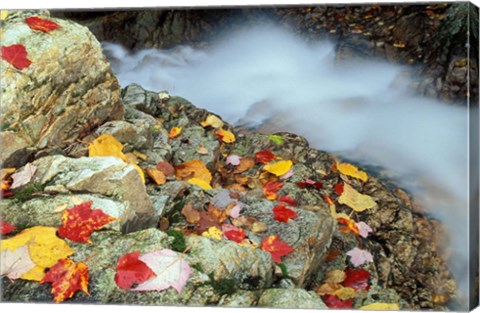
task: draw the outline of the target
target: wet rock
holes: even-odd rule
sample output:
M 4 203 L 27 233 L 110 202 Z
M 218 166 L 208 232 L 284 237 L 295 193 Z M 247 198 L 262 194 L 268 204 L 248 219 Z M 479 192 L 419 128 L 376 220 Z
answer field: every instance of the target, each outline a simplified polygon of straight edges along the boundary
M 123 118 L 123 107 L 120 97 L 120 88 L 116 79 L 113 75 L 109 64 L 103 54 L 99 43 L 88 29 L 73 22 L 54 18 L 50 19 L 61 26 L 47 34 L 30 29 L 23 19 L 32 15 L 40 15 L 44 18 L 49 18 L 46 11 L 22 11 L 14 14 L 3 23 L 2 46 L 21 44 L 26 48 L 31 65 L 21 70 L 17 70 L 9 63 L 2 59 L 2 88 L 0 106 L 2 126 L 2 141 L 10 143 L 9 148 L 2 151 L 0 162 L 5 162 L 10 166 L 22 166 L 26 157 L 18 157 L 18 151 L 49 149 L 53 147 L 64 148 L 76 140 L 82 138 L 104 122 Z
M 293 309 L 291 308 L 300 309 L 329 309 L 323 302 L 320 297 L 313 292 L 309 292 L 303 289 L 266 289 L 262 294 L 258 302 L 258 306 L 263 307 Z

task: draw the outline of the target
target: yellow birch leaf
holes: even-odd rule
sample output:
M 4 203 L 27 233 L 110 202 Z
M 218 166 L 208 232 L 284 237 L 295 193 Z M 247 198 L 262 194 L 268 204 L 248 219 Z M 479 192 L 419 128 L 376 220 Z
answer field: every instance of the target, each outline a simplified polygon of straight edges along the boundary
M 224 122 L 216 116 L 211 114 L 207 116 L 206 120 L 200 123 L 202 127 L 206 127 L 210 126 L 216 129 L 221 128 L 224 124 Z
M 355 166 L 349 163 L 337 163 L 336 166 L 339 172 L 345 175 L 355 178 L 359 179 L 364 182 L 366 182 L 368 178 L 368 176 L 366 172 L 360 170 Z
M 220 128 L 215 132 L 216 136 L 226 143 L 232 143 L 236 141 L 235 135 L 231 132 L 222 128 Z
M 158 185 L 162 185 L 166 183 L 166 178 L 164 173 L 160 171 L 155 168 L 147 168 L 146 171 L 147 175 Z
M 195 159 L 183 163 L 175 167 L 175 171 L 177 180 L 187 181 L 192 178 L 197 178 L 206 182 L 207 182 L 209 185 L 212 179 L 212 175 L 204 163 L 201 160 Z
M 6 10 L 0 10 L 0 20 L 5 21 L 9 14 L 10 13 Z
M 291 168 L 293 164 L 294 163 L 290 160 L 284 160 L 276 162 L 272 162 L 264 166 L 264 170 L 277 176 L 281 176 L 287 173 Z
M 355 289 L 354 289 L 350 287 L 341 287 L 332 294 L 336 296 L 340 299 L 343 300 L 345 300 L 350 299 L 354 297 L 356 293 Z
M 91 143 L 89 145 L 88 149 L 89 153 L 89 157 L 106 156 L 113 156 L 119 158 L 125 162 L 129 162 L 123 152 L 122 153 L 123 145 L 110 134 L 103 134 L 97 138 Z
M 140 152 L 135 150 L 134 152 L 133 150 L 133 154 L 137 157 L 143 160 L 144 161 L 146 161 L 148 157 L 146 157 L 148 156 Z
M 343 192 L 341 196 L 337 200 L 340 204 L 344 204 L 348 206 L 357 212 L 361 212 L 368 209 L 375 207 L 376 203 L 370 196 L 362 194 L 357 191 L 349 185 L 345 183 Z
M 187 182 L 191 184 L 197 185 L 198 186 L 204 190 L 208 190 L 212 189 L 212 188 L 208 182 L 204 180 L 197 178 L 192 178 L 187 181 Z
M 218 240 L 222 240 L 222 236 L 223 234 L 221 230 L 217 227 L 216 226 L 212 226 L 206 231 L 201 234 L 203 236 L 209 238 L 217 239 Z
M 374 302 L 376 303 L 371 303 L 371 304 L 360 307 L 361 310 L 393 310 L 397 311 L 401 309 L 400 308 L 399 304 L 395 303 L 388 303 Z
M 169 133 L 169 139 L 172 139 L 176 137 L 181 134 L 182 130 L 182 128 L 180 127 L 172 127 Z
M 1 251 L 8 249 L 12 251 L 22 246 L 27 245 L 29 250 L 30 257 L 36 266 L 26 273 L 21 276 L 22 279 L 39 281 L 42 280 L 45 275 L 45 269 L 49 268 L 56 264 L 59 259 L 66 258 L 75 252 L 69 247 L 65 241 L 56 236 L 57 228 L 41 226 L 36 226 L 31 228 L 26 229 L 15 236 L 7 239 L 1 240 Z

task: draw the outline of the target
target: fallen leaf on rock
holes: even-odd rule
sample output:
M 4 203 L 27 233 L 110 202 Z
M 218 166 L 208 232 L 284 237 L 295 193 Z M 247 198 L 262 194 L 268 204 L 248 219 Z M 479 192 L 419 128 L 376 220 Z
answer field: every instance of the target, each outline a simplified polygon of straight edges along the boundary
M 155 168 L 149 168 L 145 169 L 146 174 L 154 181 L 156 185 L 162 185 L 166 183 L 166 178 L 164 173 Z
M 335 269 L 326 274 L 326 278 L 325 276 L 324 281 L 326 283 L 341 283 L 345 280 L 346 276 L 345 272 L 341 270 Z
M 194 185 L 198 186 L 204 190 L 211 190 L 212 188 L 210 184 L 203 180 L 198 178 L 192 178 L 187 181 L 187 182 Z
M 117 268 L 114 280 L 119 287 L 123 289 L 128 290 L 150 279 L 156 275 L 143 261 L 139 260 L 140 254 L 139 250 L 131 253 L 126 254 L 118 259 L 117 264 Z
M 339 196 L 343 193 L 344 187 L 344 185 L 342 184 L 335 184 L 334 187 L 335 193 Z
M 198 150 L 197 148 L 196 152 L 202 155 L 207 155 L 209 153 L 208 149 L 201 145 L 199 145 Z
M 278 179 L 285 180 L 293 176 L 294 174 L 293 170 L 291 168 L 288 172 L 278 177 L 280 178 Z
M 282 202 L 294 207 L 298 206 L 298 201 L 292 198 L 288 195 L 286 195 L 278 198 L 278 201 L 281 202 Z
M 369 251 L 360 249 L 356 247 L 355 248 L 351 250 L 346 253 L 350 258 L 350 262 L 356 267 L 360 266 L 367 262 L 373 262 L 373 257 Z
M 232 208 L 228 210 L 228 215 L 233 218 L 236 218 L 240 216 L 240 213 L 244 206 L 244 204 L 240 202 L 237 203 L 237 204 L 232 207 Z
M 108 156 L 113 156 L 119 158 L 125 162 L 129 161 L 122 152 L 123 146 L 116 138 L 109 134 L 102 134 L 89 144 L 88 149 L 89 153 L 89 157 Z
M 365 222 L 361 221 L 361 222 L 356 223 L 357 228 L 361 237 L 366 238 L 368 237 L 369 233 L 373 232 L 372 228 L 367 224 Z
M 187 281 L 191 273 L 191 268 L 182 255 L 168 249 L 161 249 L 142 255 L 139 259 L 147 265 L 156 275 L 155 277 L 140 284 L 131 290 L 138 291 L 146 291 L 150 290 L 161 291 L 166 289 L 172 286 L 179 294 L 187 282 Z
M 269 150 L 263 150 L 256 153 L 255 158 L 256 162 L 264 164 L 267 164 L 272 161 L 276 159 L 278 157 Z
M 146 161 L 148 157 L 146 157 L 148 156 L 140 152 L 135 150 L 135 151 L 132 152 L 134 156 L 135 155 L 138 158 L 144 161 Z
M 370 277 L 370 273 L 367 271 L 363 269 L 351 269 L 347 268 L 345 271 L 345 278 L 342 284 L 346 287 L 350 287 L 357 291 L 362 290 L 368 291 L 370 287 L 369 282 Z
M 229 205 L 233 202 L 236 202 L 236 199 L 231 198 L 230 195 L 230 191 L 225 189 L 222 189 L 212 198 L 211 203 L 214 206 L 221 209 L 226 209 L 228 205 Z
M 277 194 L 284 185 L 284 183 L 276 181 L 268 181 L 263 187 L 263 192 L 267 199 L 270 200 L 275 200 L 278 196 L 278 194 Z
M 285 242 L 281 241 L 278 235 L 274 235 L 263 238 L 260 248 L 264 251 L 270 253 L 274 262 L 277 263 L 281 263 L 281 257 L 285 256 L 293 252 L 295 250 Z
M 6 20 L 7 16 L 8 18 L 9 12 L 6 10 L 0 10 L 0 20 L 2 21 Z
M 327 252 L 325 259 L 326 262 L 334 262 L 338 255 L 340 255 L 341 251 L 337 249 L 329 249 Z
M 360 235 L 360 232 L 355 221 L 350 218 L 341 217 L 337 217 L 337 221 L 346 226 L 341 226 L 340 229 L 342 232 L 347 233 L 352 232 L 356 235 Z
M 211 114 L 207 116 L 206 120 L 200 123 L 200 124 L 202 127 L 206 127 L 210 126 L 216 129 L 219 128 L 221 128 L 224 124 L 224 123 L 221 119 L 216 116 L 212 114 Z
M 355 166 L 349 163 L 337 163 L 336 166 L 339 172 L 345 175 L 355 178 L 359 179 L 364 182 L 366 182 L 368 178 L 368 176 L 366 172 L 360 170 Z
M 169 139 L 171 139 L 175 138 L 181 134 L 182 130 L 182 128 L 180 127 L 172 127 L 169 132 L 169 136 L 168 134 Z
M 103 211 L 99 209 L 91 210 L 92 201 L 88 201 L 65 210 L 62 216 L 63 225 L 58 230 L 58 236 L 77 242 L 90 242 L 90 237 L 91 233 L 101 228 L 105 225 L 115 220 L 115 218 L 103 212 Z
M 278 145 L 283 145 L 284 141 L 284 140 L 283 136 L 279 135 L 268 135 L 268 138 L 273 142 Z
M 328 308 L 345 309 L 349 309 L 353 307 L 353 299 L 342 300 L 336 296 L 334 295 L 328 294 L 321 297 L 323 301 Z
M 28 245 L 24 245 L 12 251 L 13 250 L 6 249 L 1 252 L 0 269 L 0 275 L 5 275 L 9 278 L 13 280 L 19 278 L 24 274 L 28 272 L 36 266 L 34 262 L 31 259 L 29 254 Z
M 70 198 L 70 199 L 74 205 L 78 205 L 83 203 L 86 202 L 85 200 L 75 195 L 72 195 Z
M 199 179 L 203 181 L 208 184 L 210 184 L 212 177 L 211 173 L 202 161 L 197 159 L 185 162 L 175 167 L 176 171 L 176 176 L 177 180 L 187 181 L 193 178 Z
M 240 243 L 246 238 L 246 234 L 244 229 L 236 227 L 232 225 L 227 224 L 223 224 L 222 227 L 223 235 L 228 239 L 235 242 Z
M 13 189 L 23 186 L 29 183 L 31 180 L 37 169 L 38 168 L 30 163 L 26 164 L 21 170 L 11 175 L 13 182 L 10 188 Z
M 231 221 L 236 227 L 242 227 L 244 226 L 251 230 L 254 233 L 261 233 L 267 231 L 268 229 L 265 224 L 259 221 L 256 217 L 250 216 L 240 216 Z
M 82 291 L 88 295 L 89 295 L 88 288 L 88 283 L 89 275 L 88 266 L 83 262 L 76 263 L 69 259 L 60 259 L 54 266 L 50 268 L 40 283 L 52 283 L 52 293 L 54 296 L 54 301 L 58 303 L 70 298 L 78 291 Z
M 236 168 L 235 167 L 234 173 L 238 173 L 236 174 L 242 173 L 252 168 L 255 164 L 255 162 L 253 158 L 241 158 L 240 163 Z
M 41 18 L 41 17 L 36 16 L 32 16 L 27 18 L 26 17 L 25 21 L 32 30 L 36 30 L 41 31 L 47 33 L 60 27 L 60 25 L 50 20 Z
M 190 204 L 186 204 L 182 209 L 181 212 L 185 217 L 188 223 L 193 224 L 195 224 L 199 222 L 200 220 L 200 213 L 198 210 L 194 209 L 192 205 L 189 203 Z
M 337 283 L 326 282 L 319 286 L 315 289 L 316 294 L 320 296 L 328 295 L 332 295 L 338 290 L 343 287 L 341 284 Z
M 229 165 L 237 166 L 239 165 L 241 161 L 241 157 L 237 155 L 233 154 L 231 155 L 229 155 L 226 159 L 226 164 L 231 164 Z
M 376 303 L 371 303 L 371 304 L 360 307 L 359 309 L 364 310 L 387 310 L 398 311 L 401 309 L 400 308 L 399 304 L 395 303 L 388 303 L 374 302 Z
M 278 205 L 273 208 L 273 211 L 274 219 L 278 221 L 286 223 L 291 219 L 292 219 L 298 216 L 298 214 L 294 211 L 288 208 L 283 205 Z
M 53 227 L 35 226 L 24 230 L 13 237 L 1 240 L 1 251 L 9 250 L 13 251 L 23 246 L 28 246 L 29 254 L 31 259 L 35 264 L 36 266 L 26 273 L 21 275 L 22 279 L 39 281 L 42 280 L 45 275 L 45 269 L 49 268 L 56 264 L 59 259 L 66 258 L 72 254 L 73 250 L 67 245 L 65 241 L 56 236 L 57 229 Z
M 344 186 L 344 190 L 340 197 L 337 199 L 338 203 L 347 205 L 355 211 L 357 212 L 361 212 L 368 209 L 375 207 L 376 203 L 370 196 L 362 194 L 357 191 L 349 185 L 345 183 Z
M 220 210 L 209 204 L 208 211 L 199 211 L 200 216 L 200 220 L 198 223 L 198 233 L 202 233 L 206 230 L 213 226 L 218 227 L 216 228 L 221 228 L 221 224 L 224 222 L 228 215 L 228 212 L 225 210 Z
M 296 183 L 298 187 L 303 188 L 315 188 L 319 190 L 323 188 L 323 184 L 321 182 L 312 180 L 311 179 L 307 179 L 304 181 L 298 182 Z
M 166 177 L 174 176 L 175 174 L 175 168 L 169 163 L 165 161 L 161 161 L 156 164 L 156 169 L 162 172 L 163 172 Z
M 281 176 L 289 172 L 293 164 L 294 163 L 290 160 L 284 160 L 276 162 L 272 162 L 264 166 L 263 170 L 267 171 L 268 172 L 277 176 Z
M 3 236 L 8 234 L 14 231 L 16 228 L 15 226 L 8 223 L 4 221 L 0 221 L 0 234 Z
M 221 230 L 216 226 L 211 226 L 213 227 L 208 228 L 208 230 L 203 232 L 201 235 L 201 236 L 218 240 L 222 240 L 222 236 L 223 234 Z
M 216 130 L 215 133 L 218 138 L 225 143 L 234 143 L 236 140 L 235 135 L 230 131 L 222 129 L 224 128 L 220 128 Z
M 53 212 L 56 213 L 62 212 L 66 209 L 68 208 L 68 204 L 66 203 L 58 205 L 56 208 L 54 208 Z
M 332 294 L 336 296 L 341 300 L 347 300 L 355 297 L 356 292 L 355 289 L 348 287 L 341 287 Z
M 32 62 L 28 59 L 28 55 L 25 47 L 21 44 L 15 44 L 8 46 L 1 46 L 1 58 L 9 63 L 19 70 L 22 70 L 30 66 Z

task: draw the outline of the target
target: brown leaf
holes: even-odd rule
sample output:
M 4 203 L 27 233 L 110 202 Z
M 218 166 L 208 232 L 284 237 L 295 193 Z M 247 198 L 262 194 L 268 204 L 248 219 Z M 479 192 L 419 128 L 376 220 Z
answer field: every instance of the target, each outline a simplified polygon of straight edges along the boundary
M 158 185 L 162 185 L 166 183 L 166 178 L 164 173 L 155 168 L 148 168 L 146 169 L 145 170 L 147 175 Z
M 255 159 L 253 158 L 242 158 L 239 165 L 235 167 L 234 173 L 238 174 L 241 173 L 242 173 L 252 168 L 255 164 Z
M 156 168 L 158 170 L 162 172 L 163 172 L 166 177 L 174 176 L 175 174 L 175 168 L 169 163 L 165 161 L 164 161 L 157 163 Z
M 182 209 L 181 212 L 185 217 L 188 223 L 193 224 L 200 222 L 200 213 L 198 210 L 194 209 L 192 205 L 189 203 L 190 204 L 186 204 Z

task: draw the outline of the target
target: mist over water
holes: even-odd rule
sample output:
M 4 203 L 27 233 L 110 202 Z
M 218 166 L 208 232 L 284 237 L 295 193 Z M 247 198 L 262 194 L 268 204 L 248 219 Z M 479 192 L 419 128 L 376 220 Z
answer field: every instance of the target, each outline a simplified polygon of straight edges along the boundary
M 407 86 L 409 82 L 402 73 L 406 69 L 379 61 L 359 63 L 358 61 L 337 63 L 333 44 L 328 42 L 308 43 L 288 32 L 272 26 L 241 30 L 225 37 L 204 51 L 185 46 L 166 51 L 150 49 L 132 53 L 117 45 L 104 42 L 104 47 L 111 60 L 113 69 L 123 87 L 133 82 L 153 91 L 168 90 L 170 94 L 182 96 L 194 104 L 217 114 L 230 123 L 254 126 L 268 125 L 268 130 L 293 132 L 307 138 L 312 147 L 334 153 L 367 164 L 382 166 L 398 178 L 398 184 L 411 192 L 427 206 L 429 213 L 447 225 L 451 236 L 450 249 L 456 260 L 450 265 L 462 288 L 466 290 L 468 235 L 468 215 L 467 200 L 468 194 L 467 107 L 448 105 L 435 100 L 415 96 Z

